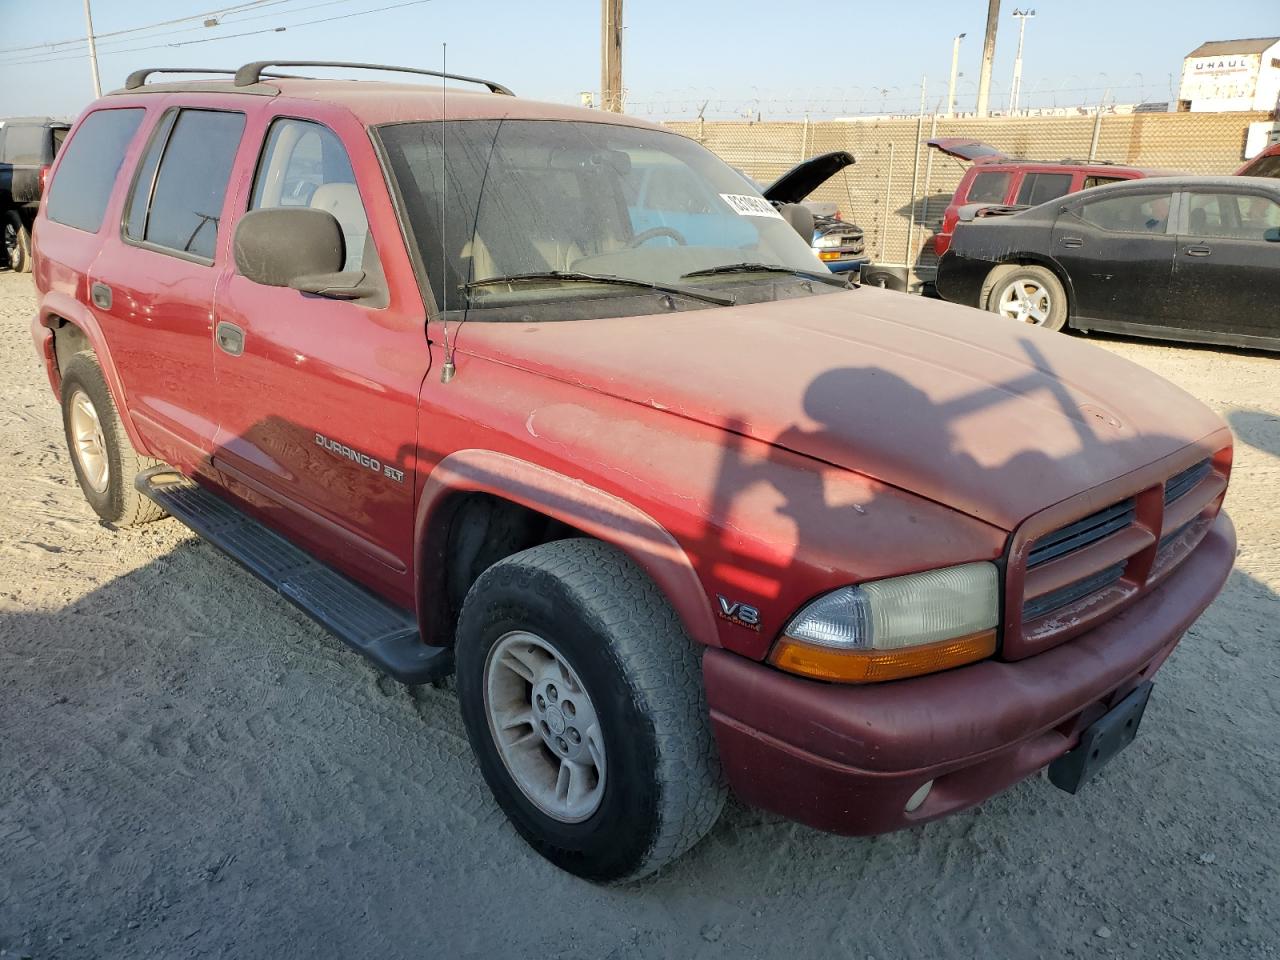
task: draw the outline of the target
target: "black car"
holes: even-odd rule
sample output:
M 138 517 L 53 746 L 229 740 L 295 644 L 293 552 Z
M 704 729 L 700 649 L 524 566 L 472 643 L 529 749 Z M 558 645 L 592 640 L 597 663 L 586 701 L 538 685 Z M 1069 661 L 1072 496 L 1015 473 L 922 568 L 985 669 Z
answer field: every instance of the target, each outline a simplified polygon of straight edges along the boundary
M 69 129 L 68 122 L 44 118 L 0 119 L 0 227 L 3 255 L 10 268 L 18 272 L 28 272 L 31 266 L 30 243 L 31 228 L 37 212 L 48 170 Z
M 1280 350 L 1280 181 L 1253 177 L 1164 177 L 1098 187 L 1005 216 L 989 216 L 961 225 L 939 266 L 936 289 L 944 299 L 987 309 L 1013 319 L 1054 329 L 1105 330 L 1140 336 Z

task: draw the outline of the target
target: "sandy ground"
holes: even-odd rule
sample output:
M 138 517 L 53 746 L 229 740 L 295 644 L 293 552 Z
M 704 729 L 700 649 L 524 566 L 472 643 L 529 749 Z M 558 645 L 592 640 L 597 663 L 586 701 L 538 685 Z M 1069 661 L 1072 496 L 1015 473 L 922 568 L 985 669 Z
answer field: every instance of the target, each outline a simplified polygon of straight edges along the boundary
M 29 278 L 0 272 L 0 944 L 7 958 L 368 957 L 710 958 L 1273 957 L 1280 953 L 1279 667 L 1280 609 L 1280 358 L 1114 341 L 1099 342 L 1177 381 L 1228 417 L 1240 437 L 1229 505 L 1241 534 L 1240 559 L 1228 588 L 1163 668 L 1139 739 L 1075 799 L 1035 779 L 967 814 L 911 831 L 868 840 L 834 838 L 733 805 L 703 844 L 663 874 L 631 888 L 597 888 L 560 873 L 526 849 L 490 800 L 468 750 L 452 693 L 430 687 L 412 691 L 390 682 L 173 520 L 118 534 L 99 526 L 73 481 L 55 405 L 27 337 L 33 297 Z

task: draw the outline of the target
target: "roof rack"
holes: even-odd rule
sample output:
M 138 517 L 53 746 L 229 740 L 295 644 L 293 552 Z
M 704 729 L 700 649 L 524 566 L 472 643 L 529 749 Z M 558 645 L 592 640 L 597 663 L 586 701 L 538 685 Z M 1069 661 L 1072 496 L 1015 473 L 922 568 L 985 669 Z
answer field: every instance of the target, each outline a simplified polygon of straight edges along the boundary
M 263 72 L 265 68 L 273 66 L 290 67 L 329 67 L 399 72 L 456 80 L 486 86 L 492 93 L 514 97 L 513 91 L 501 84 L 493 81 L 472 77 L 416 68 L 369 63 L 331 61 L 287 60 L 285 61 L 257 61 L 246 64 L 235 71 L 234 85 L 238 87 L 250 86 L 258 82 L 261 76 L 271 76 Z
M 205 68 L 183 67 L 156 67 L 136 70 L 130 73 L 125 81 L 124 90 L 134 90 L 143 86 L 150 75 L 159 73 L 168 74 L 236 74 L 239 68 Z M 262 73 L 259 75 L 274 78 L 284 78 L 290 75 L 273 73 Z

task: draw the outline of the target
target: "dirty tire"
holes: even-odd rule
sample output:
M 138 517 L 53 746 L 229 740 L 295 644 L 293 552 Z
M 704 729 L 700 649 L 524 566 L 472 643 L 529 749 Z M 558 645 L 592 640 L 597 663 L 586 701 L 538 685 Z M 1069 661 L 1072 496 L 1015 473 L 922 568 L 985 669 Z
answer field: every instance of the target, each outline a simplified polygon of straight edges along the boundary
M 101 519 L 119 528 L 132 527 L 158 519 L 166 515 L 160 507 L 137 492 L 133 481 L 141 470 L 157 465 L 159 461 L 138 455 L 133 448 L 121 422 L 113 399 L 94 354 L 88 351 L 74 354 L 63 371 L 61 393 L 64 428 L 69 453 L 82 493 Z M 72 399 L 80 390 L 89 397 L 99 417 L 108 466 L 107 486 L 100 492 L 89 482 L 77 453 L 70 412 Z
M 710 830 L 720 813 L 725 793 L 713 744 L 701 678 L 699 649 L 686 635 L 676 615 L 652 581 L 620 550 L 596 540 L 573 539 L 537 546 L 496 563 L 481 576 L 467 594 L 457 633 L 458 696 L 469 739 L 493 794 L 518 831 L 535 850 L 566 871 L 596 882 L 632 881 L 646 876 L 684 853 Z M 515 630 L 551 640 L 568 661 L 597 707 L 607 758 L 604 795 L 597 810 L 582 822 L 566 822 L 549 816 L 530 801 L 504 764 L 489 727 L 485 700 L 486 662 L 495 643 Z
M 10 269 L 17 273 L 31 273 L 32 266 L 30 233 L 25 226 L 17 210 L 5 211 L 3 222 L 0 226 L 3 231 L 4 247 Z
M 1045 320 L 1029 323 L 1053 331 L 1060 331 L 1066 326 L 1068 318 L 1068 300 L 1066 292 L 1056 275 L 1047 268 L 1035 265 L 1008 264 L 994 268 L 988 275 L 980 292 L 979 303 L 985 310 L 998 313 L 1001 294 L 1015 283 L 1033 284 L 1043 289 L 1049 298 L 1050 306 Z

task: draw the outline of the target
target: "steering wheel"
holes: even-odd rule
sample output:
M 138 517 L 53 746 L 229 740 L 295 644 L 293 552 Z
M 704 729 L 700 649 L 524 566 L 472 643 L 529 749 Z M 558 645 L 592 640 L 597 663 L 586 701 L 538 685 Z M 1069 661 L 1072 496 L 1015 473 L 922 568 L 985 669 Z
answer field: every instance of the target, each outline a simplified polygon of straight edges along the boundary
M 643 231 L 635 235 L 628 244 L 628 248 L 636 248 L 652 239 L 665 236 L 673 239 L 680 245 L 688 245 L 687 240 L 679 231 L 667 226 L 658 226 Z

